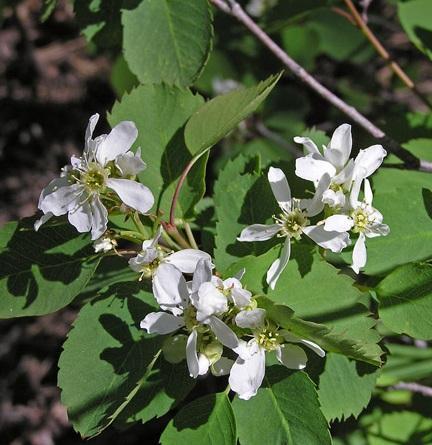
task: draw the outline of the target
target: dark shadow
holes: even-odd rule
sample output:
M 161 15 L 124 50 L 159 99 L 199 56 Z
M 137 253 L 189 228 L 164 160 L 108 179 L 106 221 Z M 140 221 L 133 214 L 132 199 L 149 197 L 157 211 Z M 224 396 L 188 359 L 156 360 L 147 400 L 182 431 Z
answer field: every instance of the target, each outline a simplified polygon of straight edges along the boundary
M 194 415 L 193 417 L 190 415 L 191 411 L 186 409 L 179 412 L 174 419 L 174 427 L 179 431 L 186 429 L 196 429 L 203 425 L 207 422 L 209 417 L 213 410 L 216 403 L 216 394 L 210 394 L 203 398 L 194 400 L 189 406 L 190 408 L 194 405 Z
M 51 225 L 43 226 L 38 232 L 34 231 L 33 224 L 36 218 L 26 218 L 19 222 L 15 229 L 4 242 L 4 250 L 0 255 L 0 279 L 6 279 L 8 292 L 12 295 L 26 298 L 24 309 L 29 307 L 37 298 L 39 290 L 35 275 L 37 271 L 45 280 L 70 284 L 79 277 L 82 271 L 82 264 L 95 254 L 90 244 L 75 251 L 72 246 L 66 247 L 70 254 L 50 252 L 54 249 L 58 248 L 73 239 L 81 239 L 86 235 L 81 235 L 70 225 L 57 221 Z M 4 228 L 3 233 L 7 236 Z
M 432 48 L 432 31 L 419 26 L 415 26 L 417 27 L 414 27 L 414 32 L 421 41 L 426 48 Z
M 432 192 L 430 189 L 422 188 L 422 193 L 423 201 L 425 208 L 426 211 L 429 217 L 432 219 Z
M 298 270 L 302 278 L 308 274 L 311 271 L 313 262 L 313 255 L 316 249 L 316 245 L 310 243 L 306 243 L 298 244 L 293 241 L 291 248 L 291 255 L 290 260 L 296 261 L 298 266 Z

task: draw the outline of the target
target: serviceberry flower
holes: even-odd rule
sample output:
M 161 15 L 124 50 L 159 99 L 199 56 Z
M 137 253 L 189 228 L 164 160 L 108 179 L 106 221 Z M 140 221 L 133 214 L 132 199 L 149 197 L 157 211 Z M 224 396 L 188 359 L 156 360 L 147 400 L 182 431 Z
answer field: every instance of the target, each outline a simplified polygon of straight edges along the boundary
M 153 293 L 161 308 L 166 309 L 165 300 L 171 301 L 172 295 L 178 283 L 172 282 L 171 277 L 171 269 L 166 265 L 173 265 L 182 273 L 190 274 L 194 273 L 200 260 L 207 260 L 211 265 L 211 258 L 209 254 L 197 249 L 185 249 L 175 252 L 166 251 L 159 245 L 159 241 L 162 234 L 162 227 L 160 226 L 154 238 L 143 242 L 141 251 L 134 257 L 128 260 L 130 268 L 141 275 L 140 279 L 145 278 L 152 278 Z M 171 287 L 174 286 L 174 290 Z
M 291 343 L 298 343 L 308 347 L 321 357 L 325 357 L 325 351 L 316 344 L 310 341 L 302 339 L 285 330 L 279 328 L 273 323 L 265 319 L 265 310 L 261 309 L 263 316 L 260 324 L 256 324 L 256 317 L 253 311 L 249 312 L 251 319 L 251 323 L 254 327 L 253 332 L 253 337 L 250 341 L 239 340 L 239 345 L 235 350 L 238 356 L 230 371 L 229 382 L 231 389 L 238 394 L 239 398 L 247 400 L 256 395 L 257 392 L 262 383 L 265 373 L 265 367 L 266 353 L 275 351 L 277 359 L 280 363 L 290 369 L 300 370 L 305 368 L 307 361 L 307 355 L 301 347 Z
M 238 340 L 236 335 L 221 319 L 214 315 L 210 315 L 203 323 L 197 319 L 197 311 L 191 300 L 191 287 L 187 283 L 180 270 L 171 264 L 163 264 L 169 285 L 167 284 L 164 305 L 160 307 L 169 312 L 153 312 L 148 314 L 139 325 L 149 333 L 156 333 L 162 335 L 169 334 L 181 330 L 187 334 L 186 347 L 186 360 L 191 377 L 195 378 L 208 372 L 209 368 L 214 365 L 222 358 L 223 346 L 234 349 L 238 346 Z M 197 271 L 193 278 L 196 287 L 201 285 L 201 277 L 205 276 L 202 269 L 211 270 L 211 264 L 205 260 L 201 260 L 197 266 Z M 228 365 L 225 361 L 221 365 L 215 367 L 215 372 L 220 376 Z
M 346 203 L 346 199 L 350 192 L 354 180 L 358 180 L 366 178 L 373 174 L 382 163 L 387 153 L 381 145 L 374 145 L 363 150 L 361 150 L 355 159 L 350 159 L 352 144 L 351 126 L 348 124 L 341 124 L 334 132 L 328 146 L 323 146 L 323 155 L 319 150 L 316 145 L 310 138 L 302 137 L 295 137 L 294 141 L 303 145 L 305 149 L 309 154 L 296 160 L 296 175 L 301 178 L 312 181 L 317 185 L 322 177 L 326 174 L 330 176 L 330 182 L 327 189 L 323 191 L 322 199 L 324 203 L 333 208 L 340 208 L 344 207 Z
M 330 231 L 334 231 L 343 232 L 350 231 L 354 234 L 359 234 L 354 247 L 352 257 L 352 269 L 358 274 L 361 268 L 365 266 L 367 261 L 366 238 L 370 238 L 388 235 L 390 230 L 387 224 L 383 224 L 383 215 L 376 209 L 372 205 L 373 195 L 369 180 L 364 179 L 364 199 L 359 202 L 358 197 L 362 181 L 359 180 L 354 183 L 350 200 L 350 205 L 346 210 L 345 214 L 332 215 L 325 220 L 324 229 Z
M 114 238 L 105 235 L 97 240 L 93 243 L 93 247 L 96 254 L 101 252 L 106 253 L 112 250 L 115 250 L 117 246 L 117 242 Z
M 286 177 L 281 169 L 270 167 L 268 174 L 268 179 L 275 198 L 282 212 L 279 216 L 274 217 L 275 223 L 270 225 L 256 224 L 246 227 L 241 233 L 237 240 L 247 242 L 264 241 L 268 240 L 274 236 L 286 238 L 279 257 L 268 269 L 266 280 L 270 287 L 274 289 L 278 279 L 285 268 L 290 257 L 291 239 L 299 240 L 304 233 L 320 246 L 335 252 L 339 252 L 349 244 L 349 237 L 347 233 L 332 232 L 324 230 L 323 224 L 311 225 L 309 218 L 317 215 L 323 210 L 322 193 L 328 185 L 330 179 L 328 174 L 324 174 L 318 183 L 316 192 L 312 199 L 299 200 L 291 197 L 291 191 Z
M 147 167 L 141 158 L 139 149 L 136 154 L 129 151 L 137 136 L 138 132 L 134 123 L 129 121 L 123 121 L 113 128 L 109 134 L 99 136 L 93 139 L 92 135 L 99 118 L 97 113 L 90 118 L 86 131 L 83 156 L 79 158 L 72 156 L 70 165 L 63 168 L 60 178 L 55 179 L 41 192 L 38 207 L 45 214 L 35 224 L 35 231 L 51 217 L 68 214 L 68 220 L 80 232 L 90 232 L 93 240 L 100 238 L 107 229 L 108 215 L 108 209 L 123 204 L 143 214 L 149 211 L 153 205 L 154 199 L 153 195 L 149 188 L 134 180 L 136 174 Z

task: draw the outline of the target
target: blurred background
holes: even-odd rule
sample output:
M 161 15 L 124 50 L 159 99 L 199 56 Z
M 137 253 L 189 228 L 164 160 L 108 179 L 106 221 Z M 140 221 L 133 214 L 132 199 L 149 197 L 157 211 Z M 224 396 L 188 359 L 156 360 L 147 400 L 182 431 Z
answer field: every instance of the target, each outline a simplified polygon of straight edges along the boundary
M 71 155 L 82 153 L 85 126 L 90 115 L 98 111 L 103 118 L 116 99 L 135 86 L 136 80 L 121 56 L 120 16 L 111 13 L 120 9 L 111 1 L 60 0 L 53 11 L 47 11 L 42 0 L 0 1 L 0 227 L 11 220 L 34 215 L 40 191 L 68 161 Z M 415 82 L 419 94 L 414 94 L 396 76 L 355 25 L 339 1 L 252 1 L 243 2 L 247 9 L 285 50 L 323 83 L 402 143 L 431 133 L 430 111 L 422 98 L 432 94 L 432 65 L 410 42 L 397 17 L 396 0 L 355 1 L 364 18 L 383 44 Z M 57 362 L 61 347 L 76 313 L 72 307 L 43 317 L 0 322 L 0 445 L 40 445 L 85 443 L 71 429 L 56 386 Z M 293 136 L 309 132 L 319 136 L 319 131 L 328 132 L 347 119 L 322 99 L 301 85 L 287 73 L 258 115 L 249 119 L 225 142 L 219 151 L 214 150 L 209 167 L 209 177 L 215 177 L 219 164 L 235 153 L 237 141 L 247 142 L 250 152 L 268 150 L 279 152 L 281 158 L 289 159 Z M 203 74 L 196 84 L 196 89 L 207 98 L 241 85 L 250 85 L 281 69 L 280 64 L 233 19 L 218 13 L 215 17 L 215 49 Z M 158 432 L 158 423 L 154 427 L 139 426 L 122 433 L 110 431 L 90 443 L 153 444 Z M 371 138 L 354 127 L 354 139 L 360 148 L 370 145 Z M 104 117 L 96 130 L 97 135 L 108 128 Z M 126 9 L 134 8 L 136 1 L 117 2 Z

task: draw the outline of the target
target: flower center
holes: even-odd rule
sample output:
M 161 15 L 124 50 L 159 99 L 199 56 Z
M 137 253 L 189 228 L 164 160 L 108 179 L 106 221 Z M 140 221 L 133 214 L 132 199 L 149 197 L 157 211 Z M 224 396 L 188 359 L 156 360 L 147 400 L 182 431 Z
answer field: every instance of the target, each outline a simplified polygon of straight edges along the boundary
M 256 339 L 259 346 L 267 351 L 271 351 L 276 349 L 283 341 L 283 337 L 274 329 L 269 328 L 265 328 L 256 335 Z
M 308 219 L 301 209 L 296 209 L 288 213 L 283 213 L 278 216 L 280 217 L 274 217 L 276 223 L 281 225 L 279 236 L 287 236 L 290 238 L 300 239 L 302 232 L 303 228 L 308 225 L 309 221 Z
M 156 258 L 151 262 L 143 265 L 141 269 L 141 278 L 139 279 L 146 278 L 152 278 L 153 275 L 155 271 L 159 265 L 161 261 L 161 259 L 160 258 Z
M 358 233 L 363 232 L 367 229 L 371 222 L 373 222 L 370 217 L 370 215 L 365 208 L 361 207 L 359 207 L 351 213 L 351 217 L 352 217 L 354 222 L 354 226 L 352 230 L 354 233 Z
M 106 180 L 108 176 L 108 172 L 103 167 L 96 163 L 90 163 L 88 169 L 83 173 L 81 177 L 81 181 L 90 191 L 95 192 L 99 192 L 104 189 Z
M 197 320 L 196 319 L 196 309 L 191 305 L 190 304 L 184 311 L 183 315 L 186 329 L 189 331 L 191 331 L 199 324 Z

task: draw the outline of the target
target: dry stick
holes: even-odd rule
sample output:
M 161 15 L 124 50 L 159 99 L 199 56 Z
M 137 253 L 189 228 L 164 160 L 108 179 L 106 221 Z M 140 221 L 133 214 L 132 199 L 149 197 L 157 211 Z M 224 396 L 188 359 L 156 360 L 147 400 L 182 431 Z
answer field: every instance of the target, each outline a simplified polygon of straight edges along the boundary
M 230 6 L 223 0 L 210 0 L 214 5 L 222 11 L 233 16 L 242 23 L 296 76 L 315 91 L 322 97 L 348 116 L 355 122 L 366 130 L 369 134 L 378 139 L 391 152 L 404 162 L 406 167 L 423 171 L 432 172 L 432 162 L 421 160 L 407 150 L 403 148 L 395 141 L 390 138 L 379 128 L 370 121 L 353 107 L 349 105 L 321 84 L 295 61 L 279 46 L 251 19 L 237 2 L 233 0 L 227 0 Z
M 405 72 L 397 62 L 392 59 L 388 51 L 384 47 L 366 23 L 356 8 L 351 0 L 344 0 L 345 3 L 355 24 L 363 33 L 378 53 L 387 63 L 392 70 L 407 87 L 430 109 L 432 109 L 432 103 L 421 93 L 420 93 L 412 80 Z
M 420 394 L 427 397 L 432 397 L 432 388 L 413 382 L 401 382 L 391 387 L 391 389 L 396 390 L 406 390 Z

